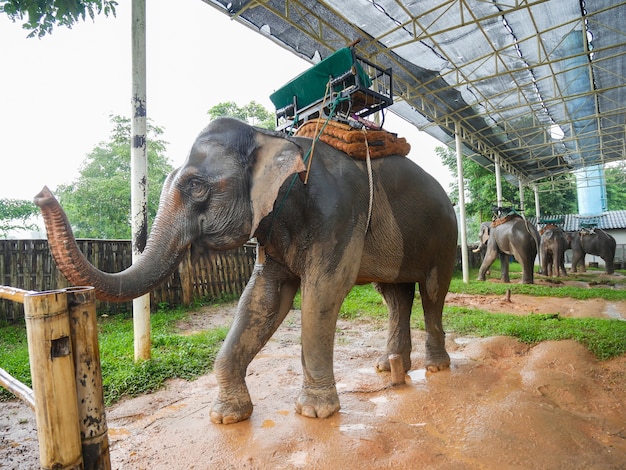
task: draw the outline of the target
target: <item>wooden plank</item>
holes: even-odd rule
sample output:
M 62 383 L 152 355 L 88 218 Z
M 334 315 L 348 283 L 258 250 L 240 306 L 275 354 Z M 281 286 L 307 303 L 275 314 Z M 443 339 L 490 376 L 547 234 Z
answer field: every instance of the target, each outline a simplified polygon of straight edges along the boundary
M 31 407 L 31 409 L 35 410 L 35 402 L 33 390 L 13 377 L 6 371 L 0 367 L 0 385 L 12 393 Z

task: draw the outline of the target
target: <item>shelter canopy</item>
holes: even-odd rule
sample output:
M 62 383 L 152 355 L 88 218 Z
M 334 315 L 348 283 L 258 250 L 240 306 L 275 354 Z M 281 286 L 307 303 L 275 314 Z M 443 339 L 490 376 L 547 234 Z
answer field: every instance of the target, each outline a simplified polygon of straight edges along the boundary
M 393 112 L 447 145 L 454 146 L 455 121 L 460 123 L 464 154 L 492 170 L 497 160 L 510 182 L 532 183 L 585 167 L 624 159 L 626 123 L 626 2 L 602 0 L 588 2 L 576 0 L 452 0 L 448 1 L 434 0 L 202 0 L 307 60 L 315 62 L 358 39 L 357 53 L 383 68 L 392 67 L 394 76 L 394 99 Z

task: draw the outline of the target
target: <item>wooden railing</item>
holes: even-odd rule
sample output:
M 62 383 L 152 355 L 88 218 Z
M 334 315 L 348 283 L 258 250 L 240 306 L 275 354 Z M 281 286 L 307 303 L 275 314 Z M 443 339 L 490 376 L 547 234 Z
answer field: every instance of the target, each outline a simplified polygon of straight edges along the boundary
M 187 305 L 199 298 L 218 298 L 226 295 L 239 296 L 250 278 L 255 262 L 255 245 L 247 245 L 234 250 L 203 255 L 194 264 L 187 256 L 175 272 L 159 286 L 151 292 L 151 305 L 156 308 L 163 303 L 172 306 Z M 49 250 L 47 240 L 0 240 L 0 284 L 9 285 L 26 290 L 41 291 L 53 290 L 67 287 L 68 283 L 58 270 Z M 100 240 L 82 239 L 77 241 L 81 250 L 93 265 L 105 272 L 118 272 L 130 266 L 132 254 L 130 241 L 122 240 Z M 15 320 L 23 316 L 23 310 L 20 305 L 0 300 L 0 320 Z M 112 313 L 131 310 L 132 303 L 119 303 L 97 302 L 98 311 L 104 313 Z
M 32 407 L 35 411 L 41 469 L 100 469 L 107 470 L 111 468 L 101 374 L 94 289 L 90 287 L 77 287 L 45 292 L 26 291 L 9 287 L 0 286 L 0 299 L 23 303 L 24 307 L 32 385 L 32 389 L 13 378 L 4 369 L 0 368 L 0 384 Z

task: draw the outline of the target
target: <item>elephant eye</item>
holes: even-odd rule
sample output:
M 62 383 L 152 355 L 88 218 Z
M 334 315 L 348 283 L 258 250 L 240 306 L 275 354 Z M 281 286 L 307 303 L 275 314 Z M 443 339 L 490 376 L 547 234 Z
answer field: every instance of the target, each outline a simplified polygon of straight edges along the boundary
M 188 193 L 193 199 L 197 200 L 201 200 L 205 199 L 209 191 L 210 187 L 207 181 L 195 177 L 188 180 L 186 185 L 186 189 Z

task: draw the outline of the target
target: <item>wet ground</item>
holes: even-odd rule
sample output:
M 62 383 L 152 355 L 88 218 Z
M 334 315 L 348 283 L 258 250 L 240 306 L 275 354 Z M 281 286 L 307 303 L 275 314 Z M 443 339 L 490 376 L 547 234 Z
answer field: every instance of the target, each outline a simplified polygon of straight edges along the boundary
M 448 334 L 447 340 L 452 362 L 451 370 L 428 375 L 423 368 L 423 331 L 414 331 L 413 367 L 404 386 L 391 386 L 389 374 L 376 372 L 373 365 L 385 342 L 385 325 L 363 321 L 339 322 L 336 345 L 335 370 L 342 410 L 327 420 L 306 419 L 294 413 L 292 406 L 301 384 L 299 336 L 299 312 L 293 311 L 266 347 L 250 365 L 247 381 L 255 408 L 251 420 L 231 425 L 213 425 L 208 418 L 210 406 L 217 393 L 215 378 L 211 373 L 192 382 L 170 381 L 164 391 L 121 401 L 107 410 L 113 469 L 417 469 L 504 469 L 509 468 L 626 469 L 626 356 L 603 362 L 597 361 L 584 347 L 572 341 L 546 342 L 531 347 L 506 336 L 479 339 Z M 538 298 L 512 295 L 510 302 L 501 297 L 450 295 L 447 303 L 520 314 L 557 312 L 564 316 L 597 316 L 626 318 L 626 303 Z M 38 466 L 33 414 L 19 403 L 0 403 L 0 468 L 32 469 Z M 231 310 L 222 308 L 201 311 L 180 327 L 188 333 L 230 320 Z

